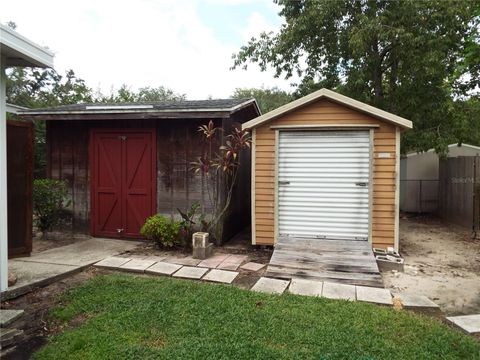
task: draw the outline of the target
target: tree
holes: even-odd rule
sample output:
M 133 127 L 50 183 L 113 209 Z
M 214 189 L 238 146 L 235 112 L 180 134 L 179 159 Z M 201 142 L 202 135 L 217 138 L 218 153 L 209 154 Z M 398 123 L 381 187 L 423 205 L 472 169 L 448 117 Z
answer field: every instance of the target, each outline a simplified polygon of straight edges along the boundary
M 231 203 L 234 187 L 236 183 L 240 161 L 240 153 L 244 150 L 250 148 L 251 142 L 250 133 L 246 130 L 241 130 L 237 128 L 233 128 L 230 134 L 223 137 L 223 129 L 219 127 L 215 127 L 211 119 L 208 124 L 200 126 L 198 130 L 206 144 L 207 151 L 194 162 L 191 163 L 193 171 L 197 174 L 202 174 L 206 179 L 205 183 L 209 200 L 209 205 L 210 213 L 208 217 L 203 219 L 205 226 L 218 243 L 221 241 L 221 233 L 223 230 L 218 227 L 220 221 L 226 213 Z M 225 187 L 221 184 L 225 180 Z M 221 193 L 225 190 L 225 194 Z
M 99 94 L 96 99 L 97 102 L 111 103 L 130 102 L 144 102 L 167 101 L 178 101 L 187 99 L 185 94 L 177 93 L 170 89 L 162 86 L 156 87 L 142 87 L 137 91 L 133 91 L 128 85 L 124 84 L 117 90 L 112 92 L 108 95 Z
M 318 1 L 298 0 L 275 0 L 282 8 L 280 15 L 286 19 L 278 33 L 262 33 L 259 38 L 254 38 L 234 56 L 234 67 L 242 66 L 246 68 L 249 62 L 257 63 L 263 71 L 270 65 L 275 69 L 277 77 L 283 75 L 288 78 L 297 73 L 301 80 L 295 95 L 300 96 L 322 87 L 333 88 L 346 95 L 410 119 L 414 122 L 414 130 L 407 133 L 403 138 L 403 150 L 424 150 L 434 146 L 438 151 L 445 151 L 448 143 L 455 139 L 454 123 L 452 100 L 454 96 L 466 96 L 478 83 L 478 73 L 475 69 L 479 46 L 478 28 L 479 24 L 478 6 L 474 0 L 457 1 L 453 0 L 401 0 L 395 1 L 373 0 Z
M 231 98 L 239 99 L 244 98 L 255 98 L 257 102 L 262 113 L 266 113 L 279 107 L 293 100 L 293 96 L 287 92 L 276 87 L 270 88 L 265 88 L 236 88 Z
M 137 92 L 133 91 L 126 85 L 122 85 L 119 89 L 108 96 L 98 93 L 94 95 L 91 88 L 87 86 L 84 80 L 77 77 L 73 70 L 66 70 L 65 75 L 61 75 L 52 69 L 33 69 L 14 67 L 7 71 L 7 102 L 13 104 L 30 108 L 52 107 L 56 106 L 81 103 L 104 102 L 116 103 L 121 102 L 166 101 L 175 101 L 185 99 L 185 95 L 176 93 L 172 90 L 161 86 L 156 88 L 146 87 L 140 88 Z M 36 136 L 34 173 L 36 178 L 45 176 L 46 162 L 46 130 L 44 121 L 36 120 L 35 125 Z
M 36 108 L 72 104 L 93 101 L 91 89 L 86 85 L 84 81 L 76 76 L 73 70 L 68 70 L 63 77 L 52 69 L 33 69 L 14 67 L 7 71 L 7 102 L 13 104 L 30 108 Z M 38 119 L 35 123 L 35 156 L 34 173 L 35 177 L 45 177 L 46 157 L 45 122 Z

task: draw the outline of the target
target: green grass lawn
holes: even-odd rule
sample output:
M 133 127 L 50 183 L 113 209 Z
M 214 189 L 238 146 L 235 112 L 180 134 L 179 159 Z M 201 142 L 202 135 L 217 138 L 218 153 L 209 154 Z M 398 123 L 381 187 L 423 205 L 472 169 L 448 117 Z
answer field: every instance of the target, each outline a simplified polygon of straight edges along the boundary
M 78 318 L 86 318 L 85 322 L 76 327 L 66 326 L 67 330 L 52 337 L 47 345 L 34 355 L 38 359 L 366 359 L 480 359 L 480 343 L 434 320 L 409 313 L 358 302 L 337 301 L 288 295 L 277 296 L 255 293 L 228 286 L 163 278 L 145 278 L 126 275 L 109 275 L 97 277 L 67 294 L 64 299 L 64 305 L 52 311 L 53 318 L 64 323 L 78 322 Z

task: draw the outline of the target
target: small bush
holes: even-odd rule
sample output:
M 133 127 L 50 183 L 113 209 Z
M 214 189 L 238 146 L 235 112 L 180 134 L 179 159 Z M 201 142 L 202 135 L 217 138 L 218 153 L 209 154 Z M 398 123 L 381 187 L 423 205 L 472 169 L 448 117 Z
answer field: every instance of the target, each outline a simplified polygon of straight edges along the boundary
M 197 213 L 201 206 L 199 202 L 194 202 L 186 212 L 184 212 L 177 208 L 177 212 L 178 211 L 182 218 L 181 224 L 182 234 L 184 238 L 184 243 L 187 249 L 191 243 L 193 234 L 197 226 L 195 219 L 201 217 Z
M 172 247 L 176 245 L 180 245 L 182 242 L 181 238 L 179 235 L 181 228 L 181 222 L 173 221 L 157 213 L 156 215 L 149 217 L 141 228 L 140 233 L 147 238 L 156 242 L 156 244 L 162 247 Z
M 39 230 L 43 233 L 50 230 L 55 226 L 60 224 L 62 221 L 62 210 L 64 206 L 68 206 L 67 200 L 67 185 L 65 181 L 49 179 L 36 179 L 33 183 L 33 212 L 35 216 L 35 223 Z

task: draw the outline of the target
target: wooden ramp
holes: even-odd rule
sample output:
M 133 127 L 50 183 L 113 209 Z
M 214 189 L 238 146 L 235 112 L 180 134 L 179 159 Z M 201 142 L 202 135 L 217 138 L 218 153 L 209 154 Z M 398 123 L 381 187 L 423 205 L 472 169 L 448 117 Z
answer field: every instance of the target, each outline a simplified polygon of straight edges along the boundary
M 333 240 L 287 237 L 281 237 L 276 245 L 268 266 L 266 276 L 291 279 L 298 278 L 366 286 L 377 287 L 384 287 L 382 279 L 370 244 L 366 241 Z

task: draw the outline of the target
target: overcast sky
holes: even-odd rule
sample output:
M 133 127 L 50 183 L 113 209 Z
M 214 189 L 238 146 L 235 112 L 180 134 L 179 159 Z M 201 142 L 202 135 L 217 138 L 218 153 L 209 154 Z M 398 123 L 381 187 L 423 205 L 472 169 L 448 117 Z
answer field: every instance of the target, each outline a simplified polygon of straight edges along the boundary
M 269 87 L 276 86 L 289 90 L 290 80 L 274 79 L 273 72 L 261 73 L 256 65 L 251 65 L 247 71 L 239 69 L 231 71 L 232 61 L 231 56 L 253 36 L 257 36 L 262 31 L 278 30 L 282 20 L 278 15 L 279 8 L 270 0 L 99 0 L 64 1 L 48 0 L 15 0 L 2 2 L 0 22 L 14 21 L 17 25 L 17 31 L 34 41 L 51 49 L 55 54 L 55 69 L 61 73 L 71 68 L 95 90 L 99 89 L 107 93 L 125 83 L 134 89 L 144 86 L 165 86 L 184 94 L 190 99 L 229 97 L 236 87 Z

